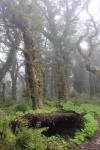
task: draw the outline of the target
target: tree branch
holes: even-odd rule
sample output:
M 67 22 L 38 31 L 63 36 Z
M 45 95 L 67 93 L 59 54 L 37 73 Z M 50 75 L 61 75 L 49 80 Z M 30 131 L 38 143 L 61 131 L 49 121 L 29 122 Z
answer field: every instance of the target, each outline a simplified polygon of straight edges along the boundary
M 55 40 L 54 39 L 54 37 L 52 36 L 53 35 L 48 32 L 44 30 L 42 32 L 45 37 L 51 41 Z

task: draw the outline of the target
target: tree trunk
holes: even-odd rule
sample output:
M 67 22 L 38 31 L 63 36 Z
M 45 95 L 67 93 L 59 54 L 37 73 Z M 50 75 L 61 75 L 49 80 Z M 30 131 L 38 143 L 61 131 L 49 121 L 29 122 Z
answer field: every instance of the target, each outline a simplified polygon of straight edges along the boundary
M 27 69 L 27 65 L 25 65 L 25 79 L 26 85 L 24 93 L 24 95 L 28 100 L 30 97 L 30 91 L 28 79 Z
M 15 101 L 17 99 L 16 96 L 16 81 L 13 81 L 12 79 L 12 97 Z
M 60 100 L 67 101 L 68 97 L 68 85 L 67 80 L 68 76 L 67 71 L 67 65 L 69 64 L 66 64 L 64 59 L 63 57 L 61 44 L 60 41 L 57 45 L 57 41 L 55 44 L 54 42 L 55 54 L 55 64 L 56 62 L 55 69 L 55 81 L 56 87 L 55 87 L 57 94 L 57 98 Z
M 12 82 L 12 97 L 15 101 L 17 99 L 16 96 L 16 92 L 17 88 L 16 90 L 16 85 L 18 74 L 18 68 L 17 63 L 16 52 L 15 55 L 13 57 L 13 62 L 10 73 Z
M 8 55 L 6 63 L 4 64 L 2 68 L 0 68 L 0 82 L 1 84 L 2 80 L 11 66 L 13 61 L 13 58 L 16 52 L 16 48 L 12 46 Z
M 42 100 L 40 96 L 41 95 L 40 88 L 41 88 L 40 86 L 40 82 L 37 75 L 37 72 L 35 64 L 33 63 L 33 59 L 35 59 L 34 52 L 33 42 L 31 34 L 27 31 L 27 29 L 23 31 L 23 37 L 25 45 L 26 52 L 25 50 L 24 54 L 26 61 L 26 67 L 28 79 L 30 89 L 30 93 L 32 101 L 32 108 L 35 109 L 40 108 L 42 105 Z
M 2 85 L 2 100 L 4 104 L 5 102 L 5 93 L 6 87 L 4 82 Z

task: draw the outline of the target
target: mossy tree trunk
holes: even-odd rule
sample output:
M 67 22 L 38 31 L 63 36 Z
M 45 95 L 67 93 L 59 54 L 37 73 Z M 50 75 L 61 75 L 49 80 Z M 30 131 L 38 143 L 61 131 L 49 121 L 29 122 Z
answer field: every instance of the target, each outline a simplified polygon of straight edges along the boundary
M 26 52 L 25 50 L 24 54 L 26 61 L 26 68 L 28 80 L 29 83 L 30 93 L 32 101 L 32 108 L 35 109 L 40 108 L 42 106 L 42 102 L 40 88 L 41 88 L 40 86 L 40 82 L 38 77 L 37 70 L 36 66 L 35 66 L 33 58 L 35 59 L 34 52 L 34 47 L 32 37 L 30 33 L 27 29 L 23 30 L 23 37 L 25 45 Z

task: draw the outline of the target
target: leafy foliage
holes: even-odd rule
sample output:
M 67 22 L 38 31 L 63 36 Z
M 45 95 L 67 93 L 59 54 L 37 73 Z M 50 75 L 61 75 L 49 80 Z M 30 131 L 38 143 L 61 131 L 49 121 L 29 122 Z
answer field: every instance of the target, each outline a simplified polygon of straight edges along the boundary
M 83 125 L 84 123 L 84 130 L 81 130 L 81 132 L 78 132 L 76 133 L 74 138 L 72 139 L 70 139 L 70 144 L 78 144 L 78 146 L 81 142 L 85 140 L 85 138 L 89 138 L 93 136 L 93 135 L 99 127 L 98 124 L 92 115 L 88 114 L 84 116 Z

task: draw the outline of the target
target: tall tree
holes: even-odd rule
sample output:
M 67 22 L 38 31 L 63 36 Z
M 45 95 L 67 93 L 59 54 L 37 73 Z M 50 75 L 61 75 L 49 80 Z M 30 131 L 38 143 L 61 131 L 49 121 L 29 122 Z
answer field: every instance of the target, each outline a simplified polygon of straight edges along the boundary
M 85 6 L 85 2 L 80 1 L 76 0 L 72 0 L 71 2 L 68 0 L 53 1 L 47 0 L 40 0 L 42 1 L 44 5 L 44 10 L 43 8 L 41 9 L 46 19 L 46 23 L 47 23 L 43 31 L 42 31 L 44 36 L 53 44 L 54 50 L 54 67 L 56 68 L 52 69 L 56 71 L 54 72 L 55 80 L 55 90 L 56 96 L 58 99 L 62 99 L 66 101 L 66 100 L 68 96 L 68 92 L 69 86 L 68 79 L 69 73 L 68 75 L 69 69 L 69 56 L 71 52 L 75 47 L 71 45 L 73 45 L 73 40 L 72 36 L 76 33 L 75 28 L 77 22 L 78 16 L 82 10 Z M 42 4 L 41 6 L 43 6 Z
M 5 64 L 4 62 L 1 68 L 0 69 L 0 82 L 1 84 L 2 80 L 5 76 L 7 72 L 7 70 L 8 72 L 13 62 L 15 54 L 16 54 L 17 48 L 20 42 L 20 34 L 18 30 L 14 29 L 11 27 L 9 29 L 7 22 L 7 20 L 5 20 L 3 12 L 1 11 L 3 18 L 3 23 L 4 23 L 2 27 L 3 29 L 3 33 L 5 29 L 6 34 L 5 32 L 5 36 L 2 37 L 4 38 L 1 38 L 0 42 L 5 45 L 5 49 L 3 49 L 4 53 L 8 46 L 9 51 L 8 49 L 7 56 Z M 1 35 L 3 34 L 2 32 Z
M 19 1 L 11 0 L 13 1 L 7 0 L 2 0 L 0 3 L 2 8 L 4 11 L 6 15 L 6 18 L 10 20 L 8 21 L 11 22 L 14 27 L 19 28 L 22 33 L 23 37 L 24 44 L 25 48 L 25 51 L 23 52 L 25 57 L 27 70 L 28 80 L 30 88 L 31 97 L 32 101 L 32 105 L 33 109 L 35 109 L 41 107 L 42 103 L 41 99 L 40 98 L 40 82 L 37 75 L 37 71 L 36 67 L 34 63 L 35 57 L 35 53 L 33 37 L 32 32 L 32 9 L 31 5 L 33 2 L 32 0 L 32 3 L 28 1 L 24 0 Z

